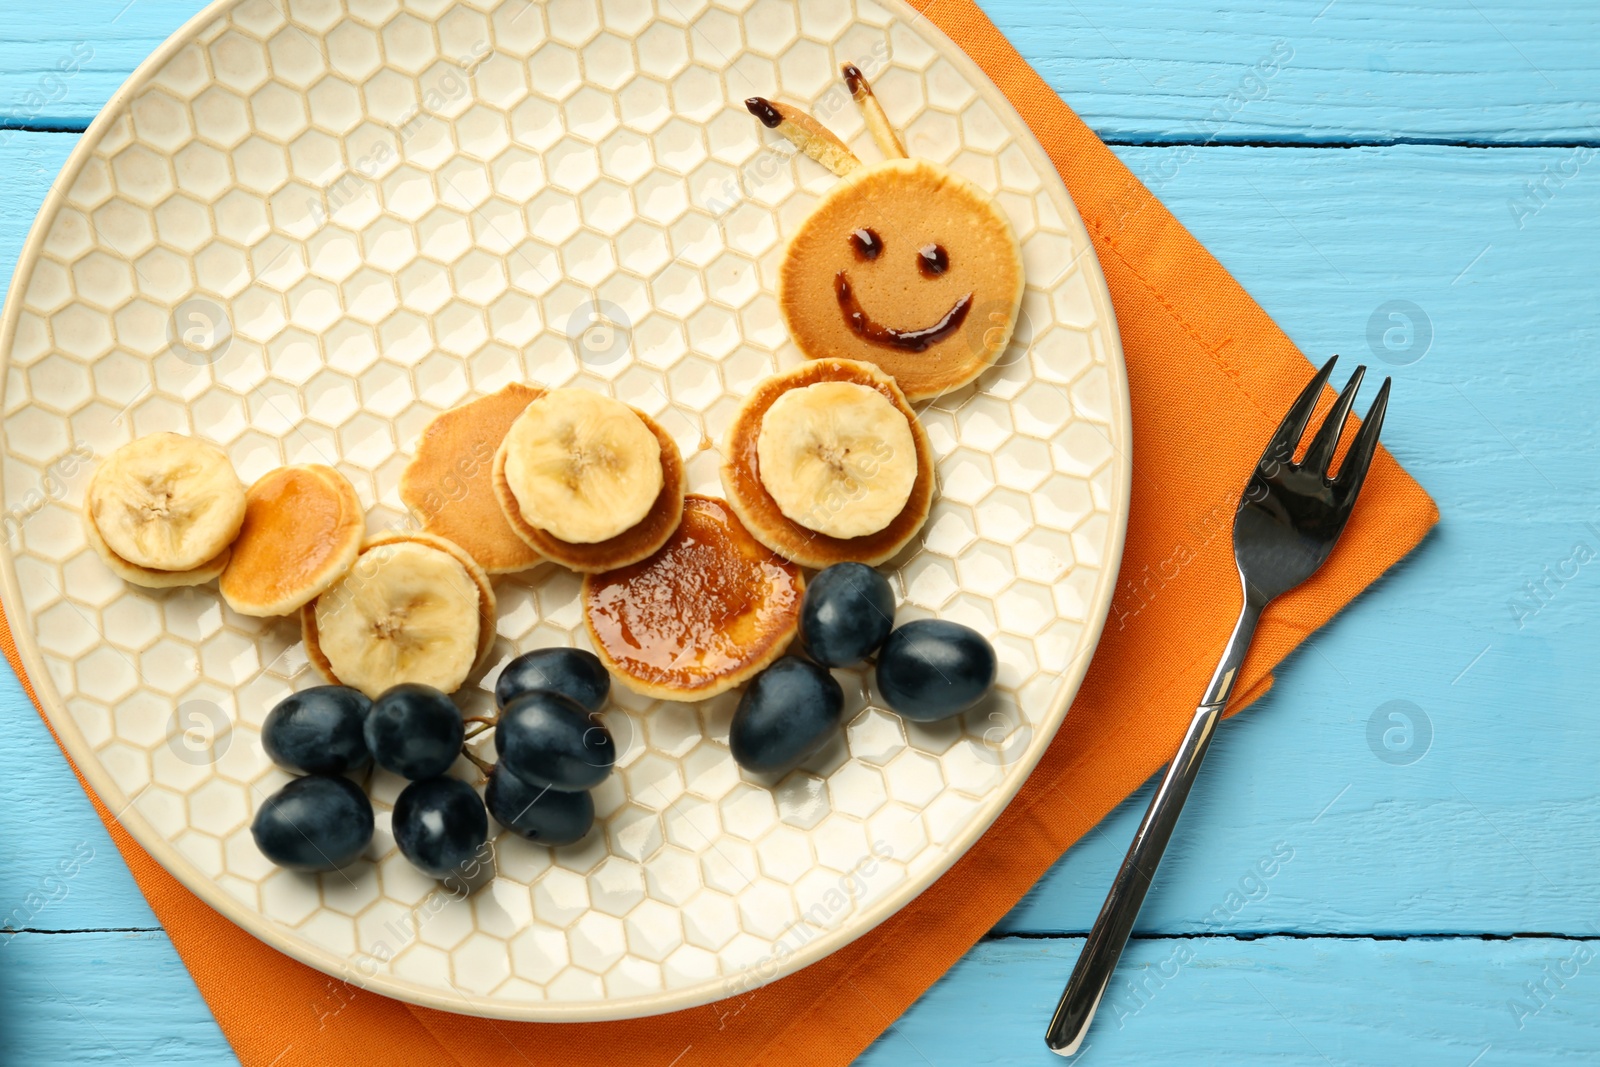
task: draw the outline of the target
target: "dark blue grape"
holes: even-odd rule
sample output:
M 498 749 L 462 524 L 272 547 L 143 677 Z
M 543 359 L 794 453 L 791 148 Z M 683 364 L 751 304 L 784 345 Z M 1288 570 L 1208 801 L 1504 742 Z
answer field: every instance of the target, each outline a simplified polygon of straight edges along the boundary
M 892 630 L 895 607 L 894 595 L 888 581 L 877 571 L 860 563 L 848 562 L 833 565 L 821 571 L 807 585 L 801 610 L 800 633 L 805 649 L 817 662 L 829 667 L 846 667 L 858 664 L 880 648 Z
M 729 744 L 735 761 L 742 767 L 755 772 L 781 772 L 789 770 L 823 746 L 839 727 L 843 706 L 843 689 L 827 670 L 798 656 L 784 656 L 757 675 L 743 695 L 730 724 Z
M 374 813 L 365 792 L 343 776 L 313 775 L 292 780 L 265 801 L 253 820 L 251 831 L 258 848 L 272 863 L 291 869 L 310 872 L 332 870 L 350 863 L 364 850 L 374 834 Z
M 365 723 L 364 736 L 373 759 L 380 766 L 414 781 L 443 775 L 459 756 L 464 738 L 465 725 L 459 710 L 449 697 L 439 690 L 422 684 L 406 683 L 390 688 L 375 701 Z
M 885 643 L 876 665 L 877 688 L 892 711 L 912 721 L 931 722 L 953 716 L 973 706 L 988 693 L 995 681 L 997 667 L 996 654 L 990 642 L 973 629 L 957 623 L 932 619 L 909 622 L 894 631 Z
M 615 743 L 599 715 L 588 711 L 572 699 L 556 692 L 536 690 L 513 699 L 501 712 L 494 737 L 500 764 L 529 785 L 573 792 L 589 789 L 603 781 L 616 761 Z
M 501 825 L 527 840 L 553 846 L 571 844 L 583 838 L 593 825 L 595 810 L 590 792 L 564 792 L 530 785 L 498 765 L 490 773 L 485 798 L 489 812 Z
M 392 811 L 392 829 L 398 849 L 418 869 L 436 878 L 457 874 L 477 855 L 487 840 L 488 827 L 485 806 L 473 787 L 461 780 L 447 777 L 436 777 L 410 783 L 399 795 Z
M 517 697 L 529 692 L 541 690 L 557 692 L 570 698 L 586 710 L 591 712 L 601 710 L 609 693 L 610 676 L 597 656 L 585 650 L 563 647 L 554 647 L 531 651 L 515 658 L 502 671 L 495 685 L 496 704 L 503 708 Z
M 290 695 L 273 708 L 263 724 L 261 738 L 264 750 L 273 762 L 284 768 L 308 774 L 337 774 L 365 766 L 370 758 L 364 735 L 364 723 L 372 705 L 368 698 L 356 690 L 343 686 L 328 685 L 310 688 Z

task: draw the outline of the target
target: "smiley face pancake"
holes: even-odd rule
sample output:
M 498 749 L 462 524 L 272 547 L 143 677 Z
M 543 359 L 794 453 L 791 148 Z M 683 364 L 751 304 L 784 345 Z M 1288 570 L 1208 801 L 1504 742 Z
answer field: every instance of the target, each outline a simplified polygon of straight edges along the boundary
M 874 363 L 893 376 L 906 397 L 914 402 L 939 395 L 971 382 L 1003 352 L 1011 337 L 1025 284 L 1020 248 L 1009 222 L 986 193 L 942 167 L 921 160 L 895 159 L 853 170 L 830 191 L 791 239 L 779 275 L 778 298 L 787 326 L 800 349 L 809 359 L 840 358 Z

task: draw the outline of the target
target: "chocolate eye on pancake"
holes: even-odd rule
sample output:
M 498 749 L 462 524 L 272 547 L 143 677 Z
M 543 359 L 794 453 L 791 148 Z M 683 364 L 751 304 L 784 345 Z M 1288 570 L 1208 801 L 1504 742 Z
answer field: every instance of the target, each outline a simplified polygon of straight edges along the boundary
M 1025 285 L 1020 247 L 1010 223 L 987 192 L 935 163 L 909 158 L 859 69 L 846 67 L 845 78 L 885 161 L 865 165 L 839 138 L 807 114 L 789 105 L 754 97 L 746 104 L 765 126 L 794 142 L 802 152 L 833 170 L 841 179 L 792 235 L 778 275 L 778 303 L 790 332 L 804 356 L 871 362 L 893 376 L 910 401 L 924 400 L 967 384 L 993 364 L 1010 342 Z
M 875 261 L 882 252 L 883 246 L 880 236 L 873 229 L 866 227 L 862 227 L 852 232 L 849 239 L 858 261 Z

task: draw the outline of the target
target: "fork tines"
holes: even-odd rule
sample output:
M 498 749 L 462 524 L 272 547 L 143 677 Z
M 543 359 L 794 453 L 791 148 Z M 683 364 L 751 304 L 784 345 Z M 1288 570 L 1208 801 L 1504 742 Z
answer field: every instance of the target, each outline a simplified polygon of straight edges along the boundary
M 1281 465 L 1309 469 L 1318 473 L 1342 494 L 1352 496 L 1359 490 L 1375 451 L 1387 408 L 1392 378 L 1385 379 L 1335 477 L 1330 477 L 1329 471 L 1357 393 L 1364 378 L 1366 366 L 1358 366 L 1319 428 L 1300 463 L 1293 465 L 1292 460 L 1322 391 L 1329 379 L 1338 357 L 1334 356 L 1328 360 L 1298 396 L 1269 442 L 1259 465 L 1267 473 Z

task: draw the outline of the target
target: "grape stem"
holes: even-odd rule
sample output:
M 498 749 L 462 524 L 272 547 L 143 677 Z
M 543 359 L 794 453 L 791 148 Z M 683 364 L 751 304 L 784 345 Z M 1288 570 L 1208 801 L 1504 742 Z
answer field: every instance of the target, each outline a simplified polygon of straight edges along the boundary
M 486 779 L 493 766 L 469 750 L 465 742 L 469 742 L 495 728 L 498 722 L 498 716 L 471 716 L 463 718 L 465 723 L 473 724 L 473 728 L 464 733 L 464 742 L 461 749 L 461 754 L 476 766 Z
M 491 771 L 494 765 L 484 760 L 469 750 L 464 746 L 462 750 L 462 755 L 477 767 L 482 774 L 487 778 Z

